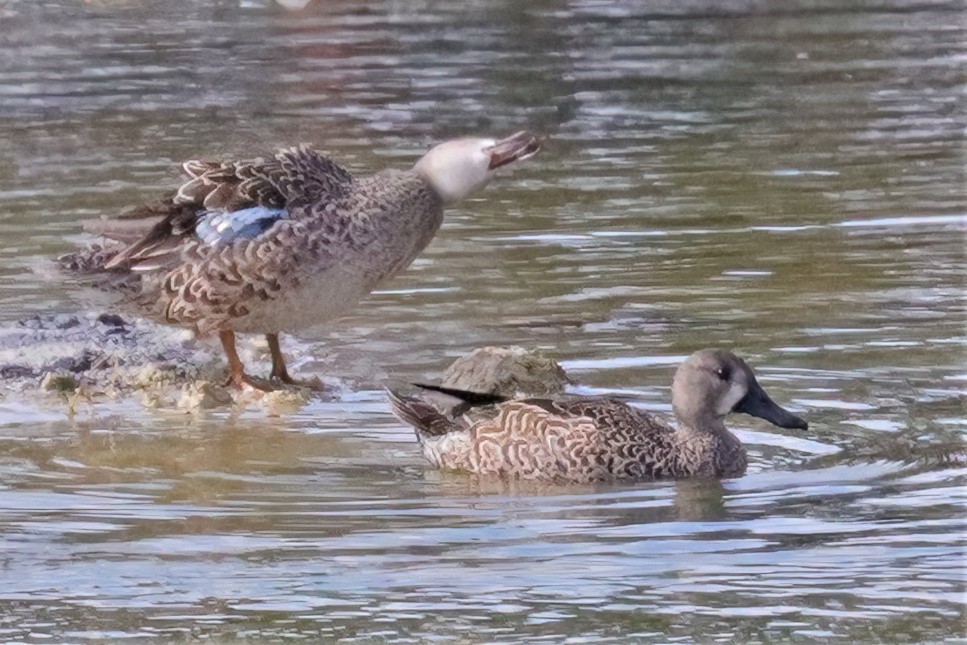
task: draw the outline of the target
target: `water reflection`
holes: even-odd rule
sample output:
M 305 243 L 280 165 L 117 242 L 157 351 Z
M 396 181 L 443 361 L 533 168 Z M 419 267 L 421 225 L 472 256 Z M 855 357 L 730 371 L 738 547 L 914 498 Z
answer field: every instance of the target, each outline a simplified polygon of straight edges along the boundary
M 76 311 L 73 294 L 43 271 L 47 261 L 79 242 L 78 220 L 118 211 L 172 186 L 176 161 L 201 155 L 249 154 L 300 141 L 313 141 L 356 170 L 409 165 L 431 143 L 466 132 L 511 132 L 526 126 L 550 135 L 539 164 L 450 213 L 441 235 L 414 267 L 341 323 L 302 339 L 303 368 L 353 382 L 354 395 L 276 417 L 146 410 L 130 400 L 83 408 L 71 419 L 59 400 L 4 391 L 0 403 L 0 635 L 8 639 L 321 637 L 363 641 L 478 637 L 482 640 L 845 640 L 935 641 L 963 633 L 964 229 L 960 6 L 950 3 L 808 3 L 790 7 L 737 2 L 614 3 L 584 0 L 494 4 L 366 2 L 272 3 L 34 2 L 0 7 L 0 227 L 0 320 L 10 323 L 31 312 Z M 808 438 L 742 423 L 737 431 L 750 450 L 750 473 L 742 479 L 544 490 L 427 471 L 410 433 L 389 417 L 376 386 L 387 378 L 433 380 L 454 357 L 480 345 L 513 343 L 546 349 L 591 392 L 620 392 L 665 415 L 673 364 L 699 347 L 725 345 L 753 361 L 770 391 L 810 417 Z

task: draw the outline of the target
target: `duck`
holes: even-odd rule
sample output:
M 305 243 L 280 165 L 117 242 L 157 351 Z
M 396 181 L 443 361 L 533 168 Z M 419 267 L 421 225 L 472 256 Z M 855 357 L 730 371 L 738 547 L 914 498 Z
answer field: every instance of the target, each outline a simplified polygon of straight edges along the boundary
M 484 188 L 498 170 L 533 156 L 542 148 L 538 136 L 524 130 L 501 139 L 469 137 L 436 144 L 408 170 L 386 169 L 368 176 L 356 176 L 308 144 L 284 149 L 267 158 L 216 161 L 188 160 L 181 165 L 186 179 L 173 193 L 115 218 L 90 221 L 84 228 L 104 239 L 60 258 L 60 268 L 84 285 L 117 296 L 112 305 L 163 323 L 190 328 L 199 336 L 218 336 L 229 364 L 226 385 L 272 390 L 273 384 L 306 385 L 290 376 L 280 345 L 280 334 L 315 326 L 344 314 L 377 285 L 403 271 L 430 242 L 442 224 L 444 208 Z M 236 334 L 264 334 L 273 361 L 268 381 L 248 375 L 236 349 Z
M 488 476 L 580 484 L 667 479 L 739 477 L 747 470 L 747 454 L 739 439 L 726 428 L 724 418 L 731 413 L 743 413 L 761 418 L 781 428 L 807 430 L 807 422 L 776 404 L 761 386 L 747 363 L 728 350 L 704 349 L 691 354 L 677 369 L 672 383 L 672 406 L 679 423 L 676 428 L 658 417 L 616 398 L 567 394 L 541 398 L 512 398 L 488 392 L 475 392 L 427 384 L 416 384 L 420 393 L 406 396 L 399 388 L 386 389 L 394 415 L 415 429 L 424 457 L 436 468 Z M 444 413 L 431 403 L 429 394 L 450 396 L 461 402 Z

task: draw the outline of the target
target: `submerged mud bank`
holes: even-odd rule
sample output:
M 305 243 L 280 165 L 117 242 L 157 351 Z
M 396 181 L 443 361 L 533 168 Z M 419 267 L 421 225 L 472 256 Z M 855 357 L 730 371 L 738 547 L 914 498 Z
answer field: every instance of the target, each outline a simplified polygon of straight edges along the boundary
M 306 388 L 286 388 L 266 393 L 250 389 L 237 390 L 223 386 L 225 365 L 217 344 L 197 340 L 189 330 L 158 325 L 147 321 L 110 314 L 77 314 L 38 315 L 21 320 L 0 330 L 0 399 L 33 399 L 38 396 L 66 400 L 70 408 L 83 401 L 114 400 L 130 397 L 138 399 L 147 407 L 179 408 L 189 410 L 256 403 L 297 407 L 309 401 L 314 394 Z M 257 350 L 242 349 L 249 361 L 257 357 Z

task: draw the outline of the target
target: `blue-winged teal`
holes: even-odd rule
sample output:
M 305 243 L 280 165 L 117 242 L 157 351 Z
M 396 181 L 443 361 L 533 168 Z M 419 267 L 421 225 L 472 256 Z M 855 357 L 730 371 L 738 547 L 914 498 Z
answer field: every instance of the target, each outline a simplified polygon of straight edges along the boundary
M 388 170 L 357 178 L 325 156 L 306 146 L 281 151 L 271 158 L 242 161 L 189 161 L 182 165 L 189 178 L 173 195 L 113 220 L 101 220 L 88 228 L 109 240 L 60 259 L 64 268 L 121 295 L 122 304 L 135 305 L 140 312 L 167 323 L 193 328 L 199 334 L 218 333 L 228 358 L 231 384 L 256 383 L 247 376 L 235 348 L 235 332 L 266 334 L 272 358 L 271 377 L 292 384 L 279 345 L 278 334 L 315 325 L 345 313 L 380 282 L 402 271 L 431 240 L 442 222 L 443 207 L 485 186 L 498 168 L 533 155 L 541 148 L 537 137 L 523 131 L 501 140 L 471 138 L 448 141 L 433 148 L 408 171 Z
M 775 404 L 758 383 L 751 368 L 732 353 L 721 350 L 702 350 L 689 357 L 677 370 L 672 387 L 672 405 L 681 425 L 676 429 L 657 417 L 615 399 L 574 396 L 517 399 L 432 386 L 420 386 L 462 399 L 462 404 L 446 415 L 422 397 L 410 397 L 389 391 L 393 411 L 401 420 L 415 428 L 426 458 L 437 467 L 480 474 L 569 482 L 592 482 L 670 478 L 739 476 L 746 471 L 746 452 L 738 439 L 725 428 L 724 417 L 731 412 L 741 412 L 762 418 L 782 428 L 806 429 L 808 423 Z

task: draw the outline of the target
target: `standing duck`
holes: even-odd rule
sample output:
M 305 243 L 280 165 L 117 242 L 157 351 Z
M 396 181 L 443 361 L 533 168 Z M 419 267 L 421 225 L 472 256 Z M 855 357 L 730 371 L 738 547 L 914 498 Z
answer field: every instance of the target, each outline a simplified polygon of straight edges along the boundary
M 182 165 L 188 178 L 173 195 L 113 220 L 98 220 L 86 228 L 105 237 L 107 241 L 61 258 L 61 267 L 121 296 L 122 302 L 161 322 L 193 328 L 199 335 L 218 334 L 228 359 L 230 384 L 266 388 L 247 374 L 235 348 L 235 333 L 264 333 L 272 358 L 271 379 L 293 385 L 279 345 L 279 334 L 319 324 L 345 313 L 377 285 L 404 270 L 427 245 L 442 224 L 443 208 L 485 186 L 499 168 L 533 156 L 540 148 L 539 140 L 530 133 L 520 132 L 503 139 L 468 138 L 449 141 L 434 147 L 409 170 L 389 169 L 366 177 L 355 176 L 307 145 L 283 150 L 270 159 L 214 162 L 191 160 Z
M 728 351 L 706 349 L 693 354 L 677 369 L 672 388 L 672 404 L 680 426 L 676 429 L 656 417 L 616 399 L 574 396 L 517 399 L 434 386 L 418 386 L 458 398 L 463 402 L 447 416 L 421 397 L 408 397 L 389 390 L 393 411 L 401 420 L 415 428 L 426 458 L 439 468 L 480 474 L 575 483 L 701 477 L 727 477 L 743 475 L 747 465 L 746 453 L 740 441 L 725 428 L 724 416 L 735 411 L 759 417 L 783 428 L 807 429 L 807 423 L 774 403 L 759 384 L 748 364 Z

